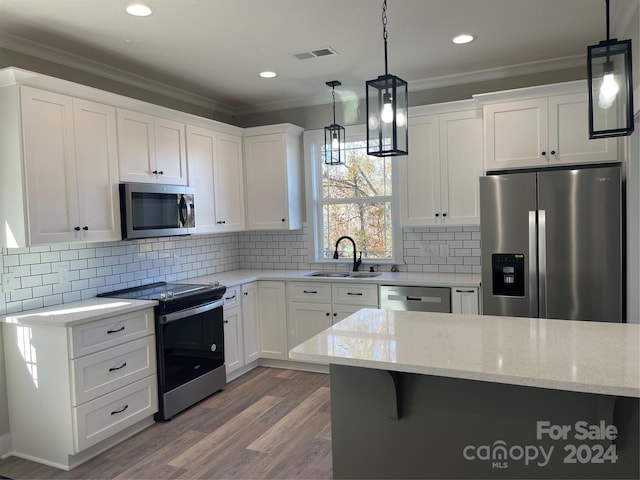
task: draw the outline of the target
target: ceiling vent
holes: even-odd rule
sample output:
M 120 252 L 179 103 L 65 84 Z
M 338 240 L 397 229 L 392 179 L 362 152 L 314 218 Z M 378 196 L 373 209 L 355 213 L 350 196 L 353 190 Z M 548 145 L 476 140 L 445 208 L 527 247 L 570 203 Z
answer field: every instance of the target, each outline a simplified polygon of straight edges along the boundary
M 328 47 L 321 48 L 309 51 L 297 53 L 292 55 L 301 60 L 328 56 L 337 55 L 337 53 L 332 47 Z

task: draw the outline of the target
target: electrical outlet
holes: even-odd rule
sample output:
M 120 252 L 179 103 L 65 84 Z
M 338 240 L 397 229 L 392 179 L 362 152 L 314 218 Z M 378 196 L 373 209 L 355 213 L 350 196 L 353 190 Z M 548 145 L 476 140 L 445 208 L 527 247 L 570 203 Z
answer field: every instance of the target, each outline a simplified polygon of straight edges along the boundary
M 58 279 L 59 283 L 68 283 L 69 281 L 69 271 L 67 267 L 60 267 L 58 271 Z
M 13 291 L 18 288 L 18 284 L 19 280 L 11 273 L 6 273 L 2 275 L 2 288 L 4 293 L 9 293 Z

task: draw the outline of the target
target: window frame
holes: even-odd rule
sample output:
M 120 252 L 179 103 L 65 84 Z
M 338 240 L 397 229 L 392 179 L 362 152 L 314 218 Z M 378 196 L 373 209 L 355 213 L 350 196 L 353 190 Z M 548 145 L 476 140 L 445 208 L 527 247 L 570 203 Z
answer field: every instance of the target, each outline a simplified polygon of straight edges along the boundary
M 324 142 L 324 129 L 306 130 L 303 135 L 303 142 L 305 166 L 305 183 L 307 211 L 307 221 L 312 239 L 309 245 L 309 257 L 313 263 L 321 263 L 334 264 L 338 261 L 323 257 L 322 208 L 324 204 L 320 201 L 322 197 L 322 168 L 323 164 L 322 149 Z M 354 198 L 354 203 L 375 203 L 390 197 L 391 207 L 392 239 L 392 257 L 388 259 L 377 259 L 363 258 L 362 265 L 385 264 L 389 265 L 402 263 L 403 254 L 401 221 L 400 216 L 399 172 L 398 162 L 404 160 L 402 158 L 391 159 L 392 191 L 391 196 Z M 365 125 L 355 125 L 345 127 L 345 142 L 358 141 L 366 141 L 366 134 Z M 339 262 L 345 263 L 349 259 L 341 258 Z M 344 203 L 337 200 L 335 203 Z

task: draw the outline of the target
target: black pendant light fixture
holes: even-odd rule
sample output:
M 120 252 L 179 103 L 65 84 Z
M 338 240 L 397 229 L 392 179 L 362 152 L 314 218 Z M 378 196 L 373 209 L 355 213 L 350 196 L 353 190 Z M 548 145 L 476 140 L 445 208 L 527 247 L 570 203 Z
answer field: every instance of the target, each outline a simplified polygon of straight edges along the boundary
M 633 110 L 631 40 L 624 40 L 610 39 L 609 20 L 609 0 L 605 0 L 606 4 L 606 32 L 607 38 L 596 45 L 588 46 L 588 82 L 589 104 L 589 138 L 592 139 L 630 135 L 634 131 Z
M 333 106 L 333 123 L 325 128 L 325 164 L 330 165 L 344 165 L 345 161 L 343 149 L 345 140 L 345 128 L 336 123 L 335 104 L 335 87 L 341 85 L 340 81 L 335 80 L 333 81 L 326 82 L 326 85 L 332 88 Z
M 381 157 L 407 155 L 408 151 L 408 105 L 407 82 L 393 75 L 388 74 L 387 35 L 387 1 L 383 0 L 382 18 L 384 47 L 385 74 L 366 82 L 367 150 L 367 154 Z

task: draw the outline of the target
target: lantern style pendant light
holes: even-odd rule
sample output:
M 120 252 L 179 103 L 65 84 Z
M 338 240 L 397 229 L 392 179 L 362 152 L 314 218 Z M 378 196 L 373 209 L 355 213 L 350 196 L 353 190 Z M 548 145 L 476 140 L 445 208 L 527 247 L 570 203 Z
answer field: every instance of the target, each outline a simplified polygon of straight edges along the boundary
M 381 157 L 407 155 L 408 151 L 408 105 L 407 82 L 393 75 L 388 74 L 387 35 L 387 1 L 383 0 L 382 16 L 384 49 L 385 74 L 366 82 L 367 154 Z
M 588 82 L 589 104 L 589 138 L 592 139 L 630 135 L 634 130 L 633 112 L 632 67 L 631 40 L 624 40 L 610 39 L 609 20 L 609 0 L 606 0 L 606 32 L 607 38 L 596 45 L 588 46 Z
M 345 128 L 336 123 L 335 106 L 335 87 L 341 85 L 341 81 L 328 81 L 325 85 L 332 87 L 333 107 L 333 123 L 325 128 L 325 163 L 328 165 L 344 165 L 345 161 L 343 149 L 345 141 Z

